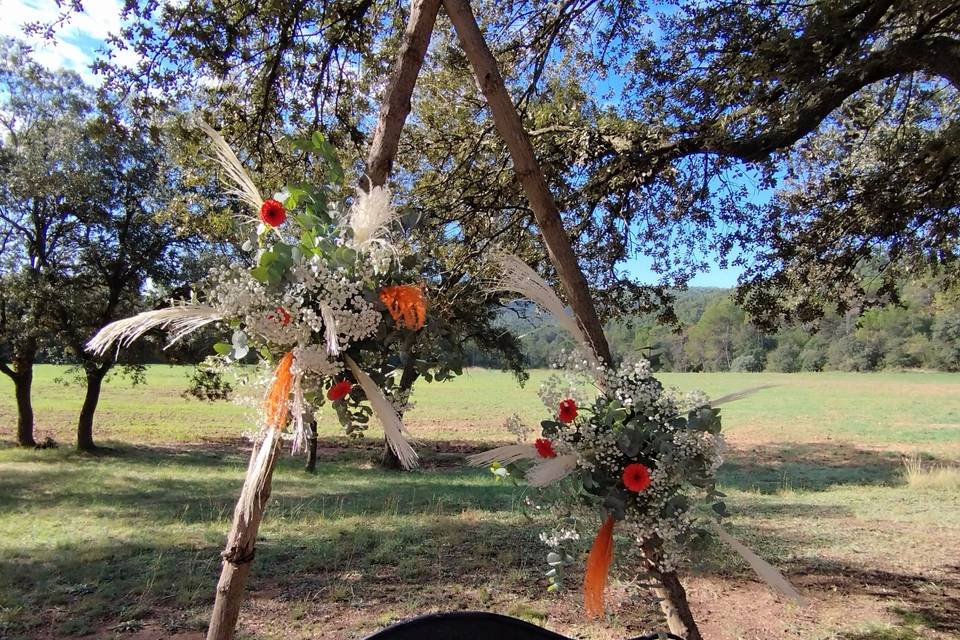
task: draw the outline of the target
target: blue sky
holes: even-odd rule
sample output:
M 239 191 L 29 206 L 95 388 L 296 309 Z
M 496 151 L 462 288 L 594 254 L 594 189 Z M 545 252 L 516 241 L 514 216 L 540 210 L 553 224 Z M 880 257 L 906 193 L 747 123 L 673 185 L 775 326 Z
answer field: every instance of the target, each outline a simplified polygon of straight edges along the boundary
M 716 265 L 712 270 L 697 275 L 689 282 L 689 286 L 700 287 L 722 287 L 726 288 L 733 287 L 742 270 L 738 268 L 721 269 Z M 653 271 L 651 267 L 652 261 L 644 255 L 630 260 L 624 264 L 624 269 L 632 275 L 637 281 L 648 284 L 658 283 L 659 278 Z
M 52 42 L 36 38 L 25 38 L 22 29 L 25 24 L 34 22 L 49 23 L 56 21 L 63 10 L 52 0 L 2 0 L 3 19 L 0 23 L 0 35 L 15 37 L 26 40 L 34 49 L 34 56 L 37 61 L 50 68 L 66 68 L 77 72 L 88 82 L 95 83 L 96 79 L 89 68 L 97 48 L 102 47 L 109 34 L 118 32 L 121 27 L 120 13 L 122 9 L 122 0 L 83 0 L 84 12 L 72 15 L 67 24 L 58 30 Z M 137 55 L 129 52 L 118 52 L 118 61 L 132 63 Z

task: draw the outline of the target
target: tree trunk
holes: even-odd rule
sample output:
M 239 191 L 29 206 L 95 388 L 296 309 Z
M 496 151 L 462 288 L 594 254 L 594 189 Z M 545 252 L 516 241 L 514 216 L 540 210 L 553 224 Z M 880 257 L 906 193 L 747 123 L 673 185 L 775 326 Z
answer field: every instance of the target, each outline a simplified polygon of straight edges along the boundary
M 308 436 L 307 457 L 305 465 L 305 471 L 313 474 L 316 470 L 318 439 L 318 434 L 316 418 L 311 414 L 311 418 L 308 422 Z
M 467 0 L 443 0 L 444 6 L 459 37 L 479 85 L 487 100 L 497 129 L 509 149 L 516 174 L 525 192 L 549 254 L 573 311 L 584 331 L 597 357 L 610 365 L 611 359 L 609 347 L 585 278 L 580 268 L 565 229 L 558 209 L 534 154 L 533 148 L 514 104 L 506 88 L 496 62 L 485 41 Z
M 384 185 L 390 173 L 405 120 L 411 108 L 411 97 L 426 54 L 441 2 L 440 0 L 413 0 L 410 15 L 398 61 L 391 74 L 382 104 L 366 164 L 366 172 L 369 183 L 366 188 Z M 385 438 L 380 467 L 390 470 L 402 470 L 402 464 Z
M 384 437 L 383 450 L 380 462 L 380 467 L 383 469 L 393 471 L 399 471 L 403 470 L 402 464 L 396 454 L 390 446 L 388 441 Z
M 98 367 L 87 367 L 86 372 L 86 391 L 84 401 L 79 416 L 77 430 L 77 450 L 91 452 L 97 449 L 93 439 L 93 430 L 94 418 L 102 387 L 103 380 L 110 367 L 105 365 Z
M 206 638 L 210 640 L 233 640 L 246 582 L 255 553 L 256 536 L 271 492 L 272 475 L 280 448 L 280 439 L 277 431 L 271 428 L 261 443 L 253 449 L 241 495 L 235 508 L 233 523 L 222 555 L 223 565 L 216 591 L 216 598 Z
M 560 216 L 519 115 L 507 90 L 495 60 L 486 43 L 467 0 L 443 0 L 444 6 L 459 37 L 481 89 L 490 107 L 496 127 L 509 149 L 515 170 L 527 196 L 552 261 L 574 312 L 597 356 L 609 365 L 611 361 L 610 351 L 585 278 L 580 268 Z M 681 584 L 674 571 L 659 574 L 663 588 L 656 591 L 672 632 L 691 640 L 697 640 L 701 638 Z M 653 557 L 658 557 L 659 541 L 652 540 L 645 543 Z
M 21 362 L 17 364 L 15 375 L 11 377 L 14 384 L 18 415 L 17 430 L 17 442 L 20 447 L 35 447 L 36 443 L 34 435 L 34 416 L 31 399 L 33 375 L 33 361 L 29 362 Z

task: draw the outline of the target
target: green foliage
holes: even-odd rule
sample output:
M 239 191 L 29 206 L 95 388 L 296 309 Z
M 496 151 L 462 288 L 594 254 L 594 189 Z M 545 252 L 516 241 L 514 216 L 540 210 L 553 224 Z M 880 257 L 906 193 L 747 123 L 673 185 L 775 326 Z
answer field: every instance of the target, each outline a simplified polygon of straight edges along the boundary
M 618 319 L 608 323 L 605 330 L 616 359 L 638 354 L 647 357 L 661 371 L 773 371 L 786 372 L 831 370 L 852 371 L 923 368 L 952 371 L 960 368 L 958 305 L 955 292 L 938 279 L 922 276 L 900 282 L 900 303 L 893 302 L 858 313 L 839 314 L 832 311 L 814 325 L 795 327 L 788 325 L 771 334 L 753 326 L 749 315 L 733 301 L 730 291 L 717 289 L 693 289 L 675 294 L 678 325 L 663 325 L 655 314 Z M 560 329 L 517 306 L 499 316 L 501 324 L 522 337 L 528 366 L 547 367 L 567 343 Z M 470 350 L 468 363 L 480 366 L 498 366 L 499 359 Z
M 937 314 L 932 327 L 931 343 L 936 363 L 945 370 L 952 371 L 960 371 L 960 312 L 956 307 Z

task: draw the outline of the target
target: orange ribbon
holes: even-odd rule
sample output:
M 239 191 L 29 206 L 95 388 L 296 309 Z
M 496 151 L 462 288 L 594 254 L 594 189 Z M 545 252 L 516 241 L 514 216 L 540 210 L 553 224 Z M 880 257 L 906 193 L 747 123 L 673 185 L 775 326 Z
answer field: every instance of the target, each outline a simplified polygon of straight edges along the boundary
M 283 357 L 277 367 L 274 379 L 267 396 L 265 405 L 267 421 L 267 425 L 279 430 L 283 429 L 285 425 L 288 411 L 288 405 L 287 401 L 293 385 L 293 376 L 292 372 L 293 352 L 288 352 Z
M 604 593 L 608 578 L 609 570 L 613 555 L 613 529 L 615 521 L 612 515 L 607 517 L 597 534 L 592 546 L 588 557 L 583 587 L 585 608 L 588 618 L 601 617 L 604 613 Z

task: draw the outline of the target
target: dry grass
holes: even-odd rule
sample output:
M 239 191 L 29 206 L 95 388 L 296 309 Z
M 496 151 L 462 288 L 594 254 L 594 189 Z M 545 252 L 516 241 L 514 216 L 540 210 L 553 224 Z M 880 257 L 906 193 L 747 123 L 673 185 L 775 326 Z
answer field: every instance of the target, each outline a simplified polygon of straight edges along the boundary
M 915 454 L 909 457 L 905 457 L 903 461 L 903 475 L 905 483 L 912 489 L 941 490 L 949 491 L 960 490 L 960 467 L 934 463 L 924 459 L 920 454 Z

